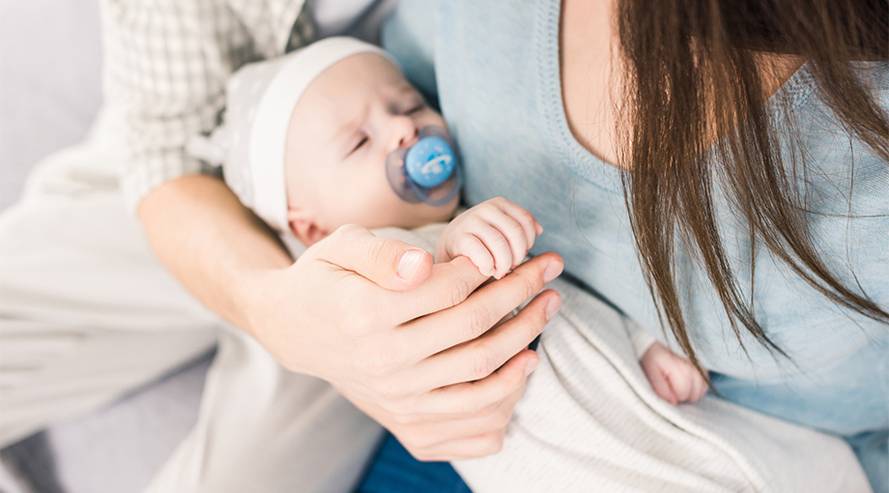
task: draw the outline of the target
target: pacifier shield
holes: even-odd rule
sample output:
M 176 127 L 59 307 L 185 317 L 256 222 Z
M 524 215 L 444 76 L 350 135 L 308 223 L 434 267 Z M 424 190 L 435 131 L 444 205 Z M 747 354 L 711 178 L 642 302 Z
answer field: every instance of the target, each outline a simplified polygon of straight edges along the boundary
M 419 139 L 411 148 L 398 148 L 388 156 L 386 162 L 386 176 L 393 191 L 403 200 L 410 203 L 424 203 L 434 206 L 445 205 L 458 195 L 462 184 L 462 179 L 457 154 L 444 129 L 432 125 L 419 130 Z
M 450 145 L 443 137 L 436 135 L 425 136 L 407 151 L 405 158 L 405 172 L 414 183 L 424 188 L 432 188 L 440 185 L 449 179 L 453 173 L 456 161 L 455 155 Z

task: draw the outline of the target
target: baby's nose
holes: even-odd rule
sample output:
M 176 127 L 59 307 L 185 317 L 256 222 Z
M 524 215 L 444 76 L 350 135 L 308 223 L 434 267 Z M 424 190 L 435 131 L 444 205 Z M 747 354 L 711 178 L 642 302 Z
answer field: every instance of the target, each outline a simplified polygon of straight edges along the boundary
M 393 149 L 412 146 L 418 139 L 418 128 L 410 118 L 400 117 L 391 123 L 393 123 Z

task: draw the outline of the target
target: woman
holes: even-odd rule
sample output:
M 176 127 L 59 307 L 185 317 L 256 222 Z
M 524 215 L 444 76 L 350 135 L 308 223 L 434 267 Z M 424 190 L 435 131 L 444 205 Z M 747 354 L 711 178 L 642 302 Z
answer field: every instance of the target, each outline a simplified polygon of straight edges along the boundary
M 508 10 L 493 2 L 445 2 L 437 10 L 438 25 L 432 25 L 424 2 L 404 2 L 388 30 L 387 48 L 398 54 L 412 79 L 436 96 L 464 155 L 469 204 L 502 194 L 530 208 L 547 231 L 535 248 L 562 254 L 568 271 L 653 332 L 685 352 L 709 377 L 715 391 L 738 404 L 845 438 L 854 449 L 876 491 L 887 490 L 889 315 L 889 128 L 889 22 L 884 1 L 745 2 L 691 1 L 665 2 L 546 0 L 511 4 Z M 397 481 L 421 481 L 429 466 L 416 467 L 417 475 L 386 475 L 387 465 L 409 463 L 391 440 L 382 448 L 365 483 L 365 490 L 396 489 Z

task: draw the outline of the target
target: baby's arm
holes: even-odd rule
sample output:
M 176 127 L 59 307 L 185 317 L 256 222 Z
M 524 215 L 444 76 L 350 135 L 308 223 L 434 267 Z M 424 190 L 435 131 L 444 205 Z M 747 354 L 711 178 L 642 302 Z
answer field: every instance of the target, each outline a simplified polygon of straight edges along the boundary
M 500 279 L 523 261 L 538 235 L 542 233 L 542 228 L 528 211 L 504 198 L 498 197 L 486 201 L 462 213 L 449 223 L 439 240 L 436 250 L 436 262 L 445 262 L 461 255 L 468 257 L 478 268 L 481 273 Z

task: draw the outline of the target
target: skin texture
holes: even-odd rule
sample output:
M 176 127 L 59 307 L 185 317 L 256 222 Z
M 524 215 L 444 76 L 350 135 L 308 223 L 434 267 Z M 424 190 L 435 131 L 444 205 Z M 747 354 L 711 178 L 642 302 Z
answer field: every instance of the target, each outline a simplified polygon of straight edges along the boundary
M 574 136 L 582 146 L 608 164 L 619 166 L 619 148 L 621 144 L 616 123 L 621 117 L 621 104 L 626 82 L 625 68 L 619 49 L 618 28 L 614 19 L 618 0 L 564 0 L 561 19 L 560 46 L 562 93 L 567 122 Z M 764 94 L 768 97 L 777 91 L 784 83 L 805 61 L 799 57 L 769 54 L 755 57 L 763 82 Z M 715 141 L 718 137 L 713 128 L 705 135 L 708 141 Z M 624 133 L 631 129 L 623 128 Z
M 362 227 L 346 225 L 311 247 L 294 264 L 272 234 L 237 199 L 217 177 L 189 176 L 168 182 L 154 189 L 140 204 L 138 212 L 152 246 L 164 265 L 206 306 L 258 339 L 285 368 L 326 379 L 350 400 L 395 434 L 417 458 L 428 460 L 450 460 L 483 456 L 498 451 L 502 443 L 505 425 L 538 357 L 526 347 L 560 306 L 559 294 L 542 288 L 563 271 L 563 261 L 551 252 L 528 261 L 500 280 L 480 285 L 487 280 L 465 256 L 432 266 L 432 256 L 400 241 L 377 238 Z M 501 323 L 501 318 L 533 297 L 516 317 Z
M 442 117 L 428 106 L 420 95 L 389 60 L 377 54 L 364 53 L 348 57 L 327 69 L 309 85 L 294 109 L 288 131 L 286 159 L 286 183 L 291 230 L 303 243 L 312 244 L 341 225 L 353 223 L 369 228 L 390 227 L 408 228 L 449 220 L 457 204 L 457 197 L 445 205 L 436 207 L 405 202 L 392 191 L 386 177 L 385 161 L 390 152 L 413 145 L 418 139 L 418 131 L 425 126 L 446 127 Z
M 646 376 L 655 393 L 664 400 L 674 405 L 687 402 L 696 402 L 707 392 L 708 386 L 703 377 L 688 359 L 674 353 L 661 343 L 655 342 L 646 351 L 640 362 Z

